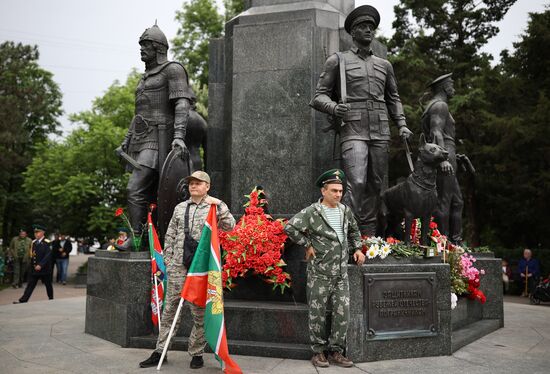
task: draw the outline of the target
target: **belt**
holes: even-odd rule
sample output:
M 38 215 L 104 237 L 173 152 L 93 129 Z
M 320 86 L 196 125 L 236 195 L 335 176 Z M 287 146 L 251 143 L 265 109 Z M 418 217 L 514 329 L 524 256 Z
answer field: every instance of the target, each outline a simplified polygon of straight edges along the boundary
M 372 100 L 365 100 L 367 101 L 357 102 L 351 102 L 347 103 L 351 106 L 351 109 L 365 109 L 369 110 L 380 109 L 384 110 L 386 107 L 385 102 L 380 102 Z

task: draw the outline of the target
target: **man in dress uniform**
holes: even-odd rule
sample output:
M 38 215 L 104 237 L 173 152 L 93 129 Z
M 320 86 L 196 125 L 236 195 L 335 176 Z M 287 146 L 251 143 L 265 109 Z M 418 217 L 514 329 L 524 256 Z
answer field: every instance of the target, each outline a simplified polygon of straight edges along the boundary
M 352 209 L 363 235 L 374 236 L 377 230 L 377 218 L 380 208 L 380 194 L 387 185 L 390 134 L 389 117 L 396 123 L 401 137 L 408 138 L 412 133 L 407 127 L 392 65 L 386 60 L 373 55 L 370 45 L 380 21 L 380 15 L 374 7 L 365 4 L 353 10 L 347 17 L 344 25 L 345 29 L 352 37 L 354 45 L 350 50 L 331 55 L 327 60 L 320 76 L 314 97 L 311 103 L 313 108 L 337 118 L 342 125 L 338 124 L 336 130 L 340 135 L 342 165 L 347 178 L 346 192 L 343 202 Z
M 307 275 L 308 322 L 311 345 L 313 353 L 312 364 L 317 367 L 327 367 L 331 364 L 343 367 L 352 367 L 354 363 L 343 355 L 345 349 L 347 330 L 349 322 L 349 307 L 350 299 L 347 267 L 350 249 L 357 264 L 362 265 L 365 259 L 362 249 L 360 234 L 356 221 L 350 208 L 340 203 L 343 194 L 344 174 L 340 169 L 334 169 L 321 174 L 316 183 L 321 189 L 322 199 L 299 212 L 285 224 L 285 231 L 290 239 L 306 248 L 306 260 L 311 260 L 308 264 Z M 332 306 L 331 326 L 326 325 L 326 312 L 329 302 Z M 324 354 L 328 351 L 328 357 Z
M 145 72 L 137 86 L 135 102 L 135 114 L 127 134 L 121 146 L 122 150 L 127 153 L 141 166 L 134 169 L 128 183 L 128 206 L 129 218 L 136 237 L 140 237 L 147 217 L 147 209 L 150 203 L 156 201 L 159 175 L 170 148 L 179 147 L 186 153 L 187 148 L 184 142 L 189 116 L 189 112 L 196 99 L 189 85 L 187 72 L 183 66 L 178 62 L 167 60 L 168 41 L 166 37 L 156 24 L 150 28 L 146 29 L 139 39 L 141 59 L 145 64 Z M 127 241 L 129 246 L 133 241 Z
M 48 297 L 51 301 L 53 298 L 53 291 L 51 275 L 52 269 L 51 255 L 52 257 L 50 241 L 44 237 L 46 229 L 43 225 L 36 224 L 34 227 L 34 232 L 35 240 L 32 242 L 30 256 L 30 268 L 27 286 L 22 297 L 13 304 L 26 303 L 31 296 L 39 279 L 45 285 Z

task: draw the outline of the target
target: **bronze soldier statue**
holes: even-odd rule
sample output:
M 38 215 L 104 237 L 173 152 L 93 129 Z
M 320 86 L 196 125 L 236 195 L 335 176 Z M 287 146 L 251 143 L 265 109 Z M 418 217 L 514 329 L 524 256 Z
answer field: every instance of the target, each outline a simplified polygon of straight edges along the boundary
M 374 55 L 370 46 L 376 29 L 380 21 L 380 15 L 374 7 L 365 4 L 353 10 L 346 18 L 344 28 L 352 37 L 354 46 L 349 50 L 331 55 L 327 60 L 320 76 L 311 106 L 315 109 L 341 119 L 343 123 L 336 126 L 340 135 L 342 164 L 347 181 L 344 203 L 350 206 L 359 224 L 362 235 L 374 236 L 377 231 L 377 218 L 380 208 L 380 195 L 387 185 L 390 134 L 389 117 L 396 123 L 401 137 L 408 138 L 412 133 L 407 127 L 401 102 L 398 93 L 396 80 L 391 63 Z
M 196 98 L 190 87 L 186 70 L 180 63 L 167 60 L 168 40 L 156 24 L 144 32 L 139 39 L 141 59 L 145 64 L 146 69 L 136 89 L 135 114 L 121 148 L 126 159 L 134 166 L 128 184 L 128 209 L 130 221 L 136 237 L 141 235 L 146 219 L 149 204 L 157 201 L 157 189 L 159 185 L 159 177 L 170 150 L 178 151 L 178 155 L 186 155 L 189 160 L 187 147 L 184 141 L 191 111 L 195 102 Z M 171 202 L 172 208 L 166 210 L 165 215 L 170 215 L 176 202 Z M 189 174 L 191 170 L 186 170 L 186 175 L 178 175 L 178 181 Z M 176 194 L 175 188 L 167 193 Z M 163 213 L 159 210 L 159 222 Z M 170 161 L 178 158 L 170 156 Z M 170 217 L 165 217 L 164 221 L 169 221 Z
M 462 244 L 462 218 L 463 200 L 459 184 L 456 177 L 457 161 L 463 161 L 469 171 L 475 171 L 467 157 L 456 153 L 455 134 L 455 122 L 449 110 L 448 102 L 455 94 L 452 77 L 452 72 L 438 77 L 427 86 L 431 89 L 432 98 L 422 115 L 422 130 L 429 142 L 438 144 L 448 152 L 448 160 L 440 163 L 437 178 L 438 201 L 434 216 L 440 232 L 445 235 L 455 244 Z

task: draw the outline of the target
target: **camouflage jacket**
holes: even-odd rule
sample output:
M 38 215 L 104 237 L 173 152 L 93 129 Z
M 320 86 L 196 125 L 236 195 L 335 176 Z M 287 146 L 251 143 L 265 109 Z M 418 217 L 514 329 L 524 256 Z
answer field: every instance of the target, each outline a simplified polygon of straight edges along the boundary
M 317 274 L 328 276 L 338 276 L 347 274 L 347 264 L 349 256 L 349 246 L 355 251 L 362 248 L 360 234 L 357 223 L 349 207 L 339 204 L 343 219 L 342 223 L 344 234 L 344 241 L 340 242 L 336 231 L 331 227 L 319 201 L 302 210 L 289 220 L 285 227 L 285 231 L 291 240 L 302 246 L 306 247 L 313 246 L 316 256 L 309 265 L 310 270 Z
M 30 254 L 31 247 L 32 241 L 29 237 L 21 238 L 19 236 L 15 236 L 10 243 L 9 252 L 8 252 L 11 257 L 15 259 L 23 259 L 24 262 L 28 262 Z
M 199 242 L 202 232 L 210 207 L 203 199 L 198 205 L 190 199 L 181 203 L 176 206 L 165 236 L 164 260 L 168 269 L 174 269 L 183 267 L 183 255 L 185 235 L 184 231 L 185 223 L 185 212 L 188 204 L 190 204 L 189 217 L 189 221 L 188 225 L 191 237 Z M 235 226 L 235 220 L 225 203 L 221 202 L 217 208 L 218 227 L 224 231 L 229 231 Z

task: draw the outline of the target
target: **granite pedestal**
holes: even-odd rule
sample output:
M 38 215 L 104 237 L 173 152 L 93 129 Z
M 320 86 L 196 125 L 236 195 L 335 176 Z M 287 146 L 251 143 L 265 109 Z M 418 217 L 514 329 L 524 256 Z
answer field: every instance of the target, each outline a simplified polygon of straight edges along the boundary
M 150 256 L 148 252 L 120 252 L 100 250 L 88 259 L 87 291 L 86 306 L 85 332 L 120 345 L 124 347 L 130 346 L 130 337 L 152 334 L 150 299 L 151 286 L 150 275 Z
M 348 331 L 347 354 L 352 360 L 359 362 L 429 356 L 448 355 L 463 346 L 503 326 L 503 303 L 500 279 L 500 259 L 479 255 L 475 266 L 487 272 L 481 279 L 481 288 L 487 296 L 487 302 L 483 304 L 461 297 L 456 309 L 451 311 L 449 265 L 442 263 L 439 257 L 430 259 L 418 258 L 371 260 L 361 267 L 348 265 L 351 295 L 350 310 L 351 319 Z M 150 305 L 150 264 L 148 253 L 124 253 L 99 251 L 89 261 L 85 332 L 126 347 L 155 348 L 156 338 L 151 324 Z M 311 356 L 307 327 L 307 306 L 301 292 L 288 293 L 286 301 L 276 293 L 264 288 L 261 280 L 252 277 L 240 285 L 245 299 L 237 299 L 238 293 L 225 297 L 225 318 L 230 351 L 237 354 L 298 359 L 307 359 Z M 192 327 L 190 311 L 186 305 L 183 310 L 181 325 L 174 338 L 172 349 L 187 349 L 187 339 Z M 288 256 L 293 250 L 302 255 L 298 246 L 287 248 L 287 260 L 291 268 L 298 269 L 294 279 L 295 289 L 305 289 L 305 265 L 299 256 Z M 254 298 L 253 292 L 262 293 Z

